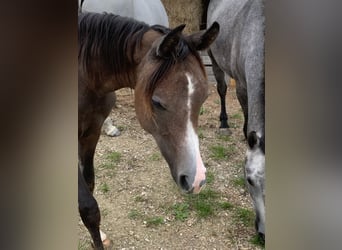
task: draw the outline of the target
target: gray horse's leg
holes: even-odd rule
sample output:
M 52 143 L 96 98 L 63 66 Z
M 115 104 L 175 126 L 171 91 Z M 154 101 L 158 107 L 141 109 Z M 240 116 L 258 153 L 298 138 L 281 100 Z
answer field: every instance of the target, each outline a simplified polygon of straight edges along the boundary
M 217 82 L 217 90 L 220 97 L 221 108 L 220 117 L 220 128 L 222 131 L 226 131 L 227 134 L 231 134 L 231 132 L 229 129 L 228 121 L 228 117 L 226 109 L 226 102 L 227 84 L 225 80 L 225 74 L 219 67 L 215 59 L 210 50 L 208 50 L 208 54 L 212 62 L 212 67 L 215 78 Z
M 242 108 L 244 116 L 244 120 L 243 131 L 245 138 L 246 140 L 247 138 L 247 132 L 248 114 L 248 102 L 247 91 L 246 87 L 241 84 L 237 79 L 236 82 L 236 91 L 237 97 Z
M 115 137 L 120 135 L 120 131 L 117 127 L 113 125 L 113 120 L 108 116 L 105 120 L 102 126 L 102 129 L 101 129 L 106 135 L 111 137 Z
M 120 135 L 120 131 L 117 127 L 113 125 L 113 121 L 108 115 L 107 117 L 103 123 L 101 130 L 102 132 L 108 136 L 113 137 L 118 136 Z M 116 100 L 116 97 L 115 92 L 111 93 L 111 94 Z

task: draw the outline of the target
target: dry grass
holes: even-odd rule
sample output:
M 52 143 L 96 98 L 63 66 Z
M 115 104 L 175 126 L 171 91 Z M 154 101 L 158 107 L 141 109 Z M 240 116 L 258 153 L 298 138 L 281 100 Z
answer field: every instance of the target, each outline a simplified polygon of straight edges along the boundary
M 202 0 L 162 0 L 163 3 L 169 18 L 169 23 L 171 28 L 172 28 L 184 23 L 186 26 L 184 33 L 190 33 L 198 31 L 200 26 L 202 13 Z

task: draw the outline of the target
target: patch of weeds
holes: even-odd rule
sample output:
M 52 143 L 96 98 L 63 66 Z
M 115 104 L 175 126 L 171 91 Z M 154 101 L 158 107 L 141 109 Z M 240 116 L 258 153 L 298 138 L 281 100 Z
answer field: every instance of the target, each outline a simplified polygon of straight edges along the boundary
M 199 129 L 198 131 L 198 135 L 199 139 L 204 139 L 204 135 L 203 130 Z
M 242 118 L 242 114 L 240 113 L 236 113 L 231 116 L 232 119 L 241 120 Z
M 78 250 L 87 250 L 88 249 L 87 242 L 83 240 L 84 241 L 78 241 Z
M 117 166 L 111 163 L 103 163 L 105 164 L 101 164 L 100 167 L 100 168 L 109 169 L 107 170 L 112 170 Z
M 189 214 L 189 204 L 187 203 L 178 203 L 174 205 L 173 206 L 173 214 L 175 215 L 175 219 L 178 220 L 183 221 L 188 218 Z
M 233 185 L 236 187 L 240 187 L 244 188 L 245 186 L 245 178 L 241 176 L 242 177 L 238 177 L 232 180 Z
M 219 145 L 215 145 L 217 146 L 211 146 L 210 149 L 211 153 L 210 157 L 214 158 L 216 160 L 222 160 L 226 158 L 228 156 L 227 151 L 224 146 Z
M 247 209 L 243 208 L 237 208 L 236 211 L 235 215 L 235 219 L 243 223 L 244 226 L 252 226 L 254 223 L 254 213 L 251 211 Z
M 137 195 L 134 199 L 135 202 L 143 202 L 147 201 L 147 199 L 143 197 L 138 195 L 138 197 Z
M 106 193 L 109 191 L 109 187 L 107 183 L 102 183 L 104 184 L 101 184 L 99 188 L 101 192 Z
M 146 225 L 147 227 L 156 226 L 166 223 L 164 222 L 164 218 L 162 217 L 160 217 L 156 216 L 158 217 L 153 217 L 146 219 Z
M 217 100 L 214 100 L 215 105 L 216 104 L 220 104 L 221 103 L 220 99 L 215 99 Z
M 205 189 L 198 194 L 196 195 L 200 198 L 198 199 L 209 200 L 213 200 L 218 198 L 219 197 L 219 193 L 218 192 L 213 190 L 209 188 Z
M 187 202 L 189 203 L 190 207 L 194 209 L 196 212 L 198 217 L 201 218 L 205 218 L 215 214 L 213 212 L 219 208 L 218 203 L 216 200 L 219 196 L 219 193 L 209 188 L 202 190 L 199 194 L 194 195 L 190 195 L 186 196 L 187 198 Z
M 214 178 L 215 178 L 213 173 L 211 171 L 207 171 L 206 176 L 206 182 L 207 184 L 211 184 L 213 182 Z
M 254 245 L 262 247 L 262 249 L 265 249 L 265 243 L 263 239 L 257 234 L 255 235 L 250 239 L 250 243 L 254 244 Z
M 219 202 L 219 207 L 220 205 L 221 209 L 226 210 L 232 210 L 233 206 L 234 207 L 231 203 L 227 202 L 221 202 L 220 204 Z
M 125 130 L 128 128 L 126 126 L 120 125 L 119 126 L 115 126 L 119 129 L 120 132 Z
M 203 107 L 205 106 L 201 106 L 200 110 L 199 115 L 202 115 L 207 112 L 205 108 Z
M 218 139 L 219 139 L 223 141 L 230 142 L 231 140 L 231 136 L 227 135 L 220 134 L 218 135 Z
M 214 205 L 209 202 L 205 200 L 200 200 L 200 199 L 196 201 L 195 200 L 194 204 L 193 204 L 198 216 L 198 217 L 202 218 L 206 218 L 214 214 Z
M 152 154 L 149 159 L 152 161 L 160 161 L 162 158 L 161 154 L 158 152 L 156 152 Z
M 128 218 L 133 219 L 137 219 L 142 217 L 141 213 L 137 210 L 135 209 L 131 210 L 128 214 Z
M 117 152 L 114 151 L 114 152 L 109 153 L 107 156 L 107 160 L 109 160 L 112 164 L 116 164 L 120 162 L 121 157 L 121 153 Z
M 235 145 L 228 145 L 226 149 L 227 156 L 229 157 L 235 154 L 236 150 L 236 149 Z

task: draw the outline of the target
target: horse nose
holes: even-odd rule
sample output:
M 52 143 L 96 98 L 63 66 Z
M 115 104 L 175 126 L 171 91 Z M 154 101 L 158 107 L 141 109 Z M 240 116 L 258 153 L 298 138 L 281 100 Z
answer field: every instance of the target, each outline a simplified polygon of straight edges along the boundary
M 262 242 L 265 243 L 265 234 L 261 232 L 258 232 L 258 235 Z
M 180 182 L 179 182 L 182 189 L 189 193 L 197 193 L 201 190 L 202 186 L 206 183 L 206 180 L 201 180 L 198 186 L 192 186 L 192 184 L 189 177 L 186 175 L 181 175 L 180 178 Z
M 180 176 L 180 180 L 179 182 L 182 189 L 188 192 L 190 192 L 190 190 L 192 187 L 191 188 L 191 183 L 189 183 L 189 177 L 186 175 L 182 175 Z

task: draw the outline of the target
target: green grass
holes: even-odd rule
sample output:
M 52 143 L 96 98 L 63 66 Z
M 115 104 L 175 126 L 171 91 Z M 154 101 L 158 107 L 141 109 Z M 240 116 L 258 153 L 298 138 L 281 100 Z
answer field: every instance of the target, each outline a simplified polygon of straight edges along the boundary
M 174 205 L 173 205 L 172 209 L 176 220 L 178 220 L 183 221 L 187 219 L 190 213 L 190 211 L 189 207 L 190 207 L 188 203 L 178 203 Z
M 214 180 L 215 179 L 214 175 L 211 171 L 207 171 L 206 176 L 206 184 L 211 184 Z
M 103 163 L 105 164 L 101 164 L 100 167 L 106 169 L 111 170 L 115 169 L 116 165 L 115 165 L 111 163 Z
M 206 188 L 198 194 L 190 194 L 185 196 L 186 203 L 189 204 L 189 208 L 194 211 L 195 211 L 198 217 L 201 218 L 205 218 L 211 216 L 215 214 L 214 212 L 219 208 L 219 204 L 217 200 L 219 197 L 219 193 L 209 188 Z
M 204 134 L 202 129 L 199 129 L 198 131 L 198 135 L 199 139 L 204 139 Z
M 137 195 L 134 199 L 135 202 L 146 202 L 147 200 L 147 199 L 143 197 L 138 195 L 138 197 Z
M 162 158 L 161 154 L 158 152 L 156 152 L 152 154 L 149 159 L 152 161 L 160 161 Z
M 106 158 L 107 158 L 107 160 L 114 164 L 116 164 L 120 162 L 121 157 L 121 153 L 113 151 L 114 152 L 109 153 Z
M 156 217 L 151 217 L 146 219 L 146 226 L 148 227 L 157 226 L 165 223 L 164 219 L 163 217 L 155 216 Z
M 236 113 L 231 116 L 232 119 L 241 120 L 243 117 L 241 113 Z
M 245 179 L 242 175 L 241 177 L 238 177 L 232 180 L 233 185 L 236 187 L 240 187 L 244 188 L 245 186 Z
M 247 209 L 243 208 L 237 208 L 235 212 L 235 213 L 234 217 L 236 221 L 240 222 L 245 226 L 252 226 L 254 223 L 254 213 L 251 211 Z
M 122 125 L 118 125 L 120 126 L 116 126 L 119 130 L 121 132 L 127 129 L 127 127 Z
M 226 158 L 226 151 L 224 147 L 219 145 L 215 146 L 211 146 L 210 148 L 211 154 L 210 156 L 215 159 L 217 160 L 221 160 Z
M 251 238 L 250 242 L 255 245 L 258 246 L 262 247 L 262 249 L 265 249 L 265 243 L 261 237 L 258 236 L 260 235 L 255 235 Z
M 116 169 L 115 168 L 120 161 L 121 159 L 121 153 L 117 152 L 113 151 L 115 152 L 108 153 L 106 156 L 106 162 L 100 165 L 102 166 L 99 167 L 110 170 Z
M 142 218 L 142 215 L 138 210 L 134 209 L 132 210 L 128 213 L 128 217 L 131 219 L 135 219 Z
M 107 193 L 109 191 L 109 187 L 107 183 L 104 183 L 100 185 L 99 188 L 102 193 Z
M 88 249 L 88 245 L 86 241 L 82 240 L 84 241 L 78 241 L 78 250 L 87 250 Z
M 214 206 L 210 202 L 202 200 L 196 200 L 193 205 L 197 213 L 197 216 L 201 218 L 205 218 L 210 216 L 214 214 L 214 210 L 215 210 Z
M 228 202 L 221 202 L 220 204 L 219 202 L 219 207 L 220 205 L 221 209 L 226 210 L 232 210 L 234 206 L 230 203 Z
M 202 115 L 208 111 L 202 106 L 201 106 L 200 110 L 199 115 Z
M 219 134 L 218 137 L 218 139 L 226 142 L 230 142 L 231 141 L 231 137 L 232 136 L 228 135 Z

